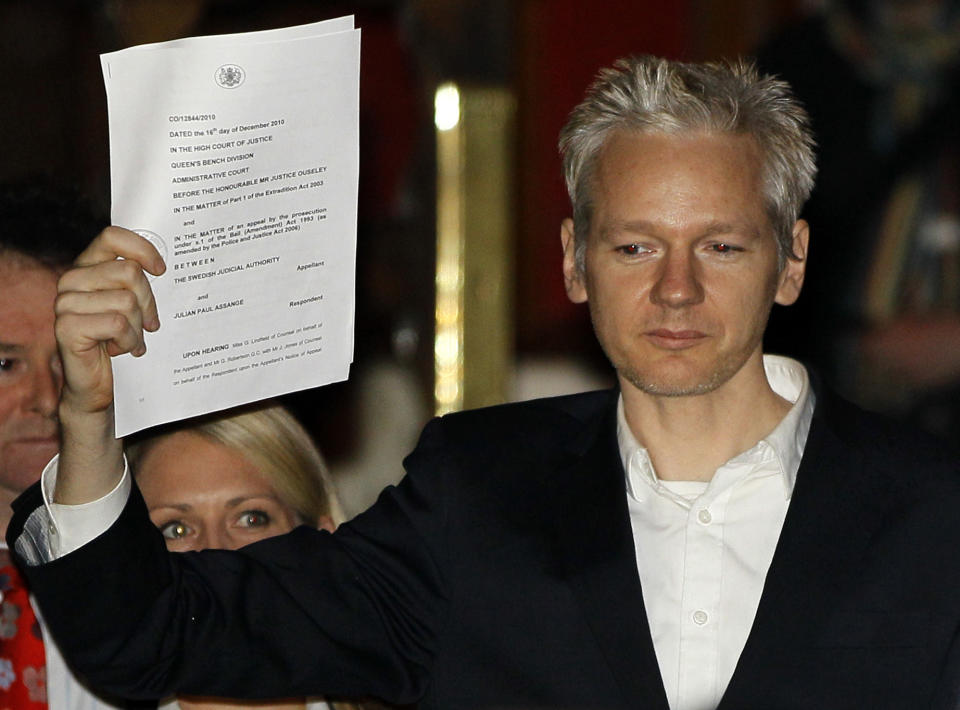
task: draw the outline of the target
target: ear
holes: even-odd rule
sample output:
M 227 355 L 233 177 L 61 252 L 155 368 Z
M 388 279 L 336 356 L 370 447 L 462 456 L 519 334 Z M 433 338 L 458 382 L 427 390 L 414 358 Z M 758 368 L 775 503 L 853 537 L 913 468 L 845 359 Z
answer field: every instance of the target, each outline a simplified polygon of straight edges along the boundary
M 775 300 L 779 305 L 791 305 L 798 299 L 804 280 L 808 252 L 809 236 L 809 226 L 805 220 L 798 220 L 794 226 L 792 243 L 793 251 L 798 258 L 788 258 L 778 278 L 778 287 Z
M 582 303 L 588 300 L 586 288 L 583 282 L 583 276 L 576 265 L 576 241 L 574 235 L 574 225 L 572 219 L 568 218 L 561 223 L 561 239 L 563 251 L 563 272 L 565 288 L 569 299 L 574 303 Z
M 317 521 L 317 528 L 333 533 L 337 527 L 332 518 L 328 515 L 320 515 Z

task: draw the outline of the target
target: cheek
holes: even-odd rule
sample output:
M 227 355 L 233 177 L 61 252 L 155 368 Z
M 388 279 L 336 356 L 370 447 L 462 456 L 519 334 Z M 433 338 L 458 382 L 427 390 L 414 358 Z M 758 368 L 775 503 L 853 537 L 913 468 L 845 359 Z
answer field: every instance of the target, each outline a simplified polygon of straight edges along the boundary
M 22 399 L 9 390 L 0 389 L 0 457 L 4 456 L 9 445 L 23 434 L 24 429 L 30 428 L 30 424 L 26 419 L 20 405 Z
M 640 274 L 625 273 L 607 272 L 603 277 L 589 280 L 587 286 L 591 313 L 602 315 L 608 322 L 620 322 L 630 320 L 636 317 L 639 306 L 648 301 L 646 280 L 639 278 Z
M 294 512 L 290 512 L 276 520 L 273 531 L 270 534 L 283 534 L 291 531 L 301 524 L 298 516 Z
M 778 282 L 776 273 L 762 280 L 757 279 L 754 273 L 739 270 L 708 281 L 707 292 L 708 299 L 715 301 L 722 312 L 738 313 L 744 316 L 748 314 L 757 314 L 761 317 L 773 304 L 777 289 Z
M 10 432 L 14 427 L 14 418 L 9 410 L 4 407 L 2 402 L 0 402 L 0 446 L 3 446 L 10 437 Z
M 730 308 L 727 312 L 740 314 L 738 321 L 742 331 L 751 335 L 761 334 L 765 330 L 771 309 L 774 303 L 775 289 L 775 283 L 762 285 L 752 290 L 740 294 L 736 302 L 729 304 Z
M 15 417 L 18 410 L 23 399 L 17 386 L 0 384 L 0 432 L 4 429 L 6 424 Z
M 605 349 L 609 348 L 617 338 L 618 333 L 622 333 L 624 329 L 619 321 L 619 317 L 614 306 L 599 298 L 588 300 L 591 322 L 597 338 Z

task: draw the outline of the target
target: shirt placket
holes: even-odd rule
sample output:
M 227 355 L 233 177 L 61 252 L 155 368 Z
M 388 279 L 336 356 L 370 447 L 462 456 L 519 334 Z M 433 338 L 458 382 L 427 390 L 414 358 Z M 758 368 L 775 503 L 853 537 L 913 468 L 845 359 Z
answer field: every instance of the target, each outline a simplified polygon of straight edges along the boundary
M 698 710 L 715 706 L 717 699 L 717 675 L 721 613 L 720 597 L 722 584 L 723 536 L 725 512 L 730 496 L 730 487 L 714 495 L 704 495 L 693 501 L 687 512 L 684 549 L 683 590 L 680 613 L 680 667 L 677 710 Z

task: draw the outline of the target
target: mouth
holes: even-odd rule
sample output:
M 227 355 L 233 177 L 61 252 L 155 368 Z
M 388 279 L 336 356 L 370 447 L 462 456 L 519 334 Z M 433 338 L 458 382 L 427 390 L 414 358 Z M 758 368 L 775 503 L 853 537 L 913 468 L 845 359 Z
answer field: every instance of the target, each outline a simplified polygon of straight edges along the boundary
M 661 328 L 653 330 L 644 333 L 645 337 L 656 346 L 663 349 L 672 350 L 681 350 L 694 347 L 702 342 L 708 337 L 705 333 L 695 330 L 673 330 Z

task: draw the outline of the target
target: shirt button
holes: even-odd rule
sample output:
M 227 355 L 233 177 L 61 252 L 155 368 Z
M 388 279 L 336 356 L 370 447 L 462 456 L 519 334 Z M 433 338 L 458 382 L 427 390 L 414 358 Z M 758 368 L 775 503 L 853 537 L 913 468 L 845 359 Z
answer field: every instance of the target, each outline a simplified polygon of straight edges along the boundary
M 702 626 L 706 624 L 709 618 L 706 612 L 702 610 L 697 610 L 692 614 L 692 618 L 695 624 Z
M 702 509 L 697 513 L 697 518 L 700 523 L 704 525 L 709 525 L 712 521 L 712 515 L 708 509 Z

